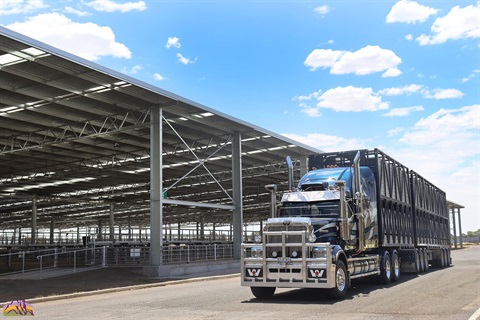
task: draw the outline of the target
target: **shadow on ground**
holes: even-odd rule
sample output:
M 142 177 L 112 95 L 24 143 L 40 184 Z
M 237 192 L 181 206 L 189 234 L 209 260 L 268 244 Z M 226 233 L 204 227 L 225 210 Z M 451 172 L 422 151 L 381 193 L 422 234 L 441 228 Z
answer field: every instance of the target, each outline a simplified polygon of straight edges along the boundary
M 36 298 L 62 294 L 66 294 L 129 286 L 164 282 L 171 279 L 150 278 L 143 275 L 141 268 L 126 268 L 105 268 L 72 274 L 59 277 L 40 280 L 6 280 L 0 279 L 0 302 L 5 302 L 13 300 L 19 300 Z

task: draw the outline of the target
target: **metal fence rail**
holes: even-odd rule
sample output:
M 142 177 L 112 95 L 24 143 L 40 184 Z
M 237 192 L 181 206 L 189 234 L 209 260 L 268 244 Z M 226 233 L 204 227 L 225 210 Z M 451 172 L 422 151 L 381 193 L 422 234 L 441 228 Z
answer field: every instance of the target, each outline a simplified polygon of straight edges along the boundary
M 40 278 L 42 278 L 42 274 L 44 270 L 53 268 L 65 270 L 70 268 L 75 273 L 79 268 L 104 267 L 105 263 L 106 247 L 100 247 L 96 248 L 90 248 L 58 253 L 58 252 L 49 254 L 39 255 L 37 258 L 39 261 Z
M 197 261 L 213 261 L 229 259 L 233 258 L 233 244 L 210 244 L 208 245 L 196 245 L 192 246 L 188 245 L 182 246 L 172 246 L 164 247 L 162 256 L 164 264 L 185 263 L 189 263 Z
M 0 255 L 0 269 L 2 274 L 22 273 L 36 270 L 40 272 L 40 279 L 45 271 L 60 270 L 68 272 L 76 272 L 81 269 L 96 267 L 117 266 L 148 266 L 150 263 L 150 247 L 146 246 L 132 247 L 115 247 L 99 246 L 82 249 L 72 250 L 58 248 L 34 251 L 18 251 Z M 171 245 L 162 247 L 162 258 L 163 264 L 185 264 L 195 262 L 226 260 L 233 259 L 233 244 L 225 244 L 183 245 Z
M 58 250 L 54 248 L 52 249 L 46 249 L 30 251 L 28 250 L 24 251 L 18 250 L 9 250 L 9 253 L 4 254 L 0 254 L 0 274 L 8 274 L 17 272 L 21 272 L 23 273 L 27 270 L 38 269 L 38 263 L 37 256 L 41 254 L 46 254 L 53 253 Z

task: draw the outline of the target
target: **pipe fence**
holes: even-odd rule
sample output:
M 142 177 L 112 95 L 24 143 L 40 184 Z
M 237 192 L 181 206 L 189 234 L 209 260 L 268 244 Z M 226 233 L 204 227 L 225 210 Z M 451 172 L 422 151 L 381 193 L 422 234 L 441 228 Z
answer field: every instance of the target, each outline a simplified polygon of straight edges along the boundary
M 60 248 L 32 251 L 24 251 L 12 252 L 0 255 L 0 274 L 23 273 L 27 271 L 39 271 L 41 279 L 46 271 L 51 272 L 54 270 L 77 273 L 76 272 L 86 268 L 104 267 L 125 266 L 148 266 L 150 263 L 150 247 L 146 246 L 138 247 L 120 247 L 95 246 L 83 249 L 70 249 Z M 220 260 L 229 260 L 233 259 L 233 244 L 225 244 L 185 245 L 170 245 L 162 247 L 162 263 L 166 265 L 171 264 L 183 264 L 208 261 L 213 262 Z

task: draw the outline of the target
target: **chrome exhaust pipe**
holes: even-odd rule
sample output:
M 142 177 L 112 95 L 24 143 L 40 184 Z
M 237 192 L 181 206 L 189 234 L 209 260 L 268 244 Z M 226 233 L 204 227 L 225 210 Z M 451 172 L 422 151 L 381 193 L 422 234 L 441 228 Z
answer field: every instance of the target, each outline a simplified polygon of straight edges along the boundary
M 293 164 L 291 159 L 288 155 L 286 158 L 286 160 L 288 168 L 288 187 L 290 191 L 293 191 L 294 187 L 293 170 Z
M 357 229 L 357 237 L 358 235 L 357 244 L 357 253 L 361 252 L 365 250 L 365 222 L 363 210 L 364 204 L 363 197 L 363 193 L 361 189 L 360 172 L 360 162 L 361 154 L 359 150 L 354 159 L 354 168 L 355 190 L 355 194 L 354 192 L 355 197 L 356 207 Z

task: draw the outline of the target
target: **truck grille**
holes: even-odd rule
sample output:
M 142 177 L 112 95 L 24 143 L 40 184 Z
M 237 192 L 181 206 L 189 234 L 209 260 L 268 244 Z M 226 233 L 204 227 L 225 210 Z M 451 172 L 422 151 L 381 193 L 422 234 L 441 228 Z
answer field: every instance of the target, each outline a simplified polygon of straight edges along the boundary
M 302 243 L 304 243 L 307 229 L 305 225 L 275 225 L 267 227 L 265 233 L 266 255 L 267 258 L 272 258 L 276 259 L 281 258 L 287 258 L 291 259 L 302 258 Z

